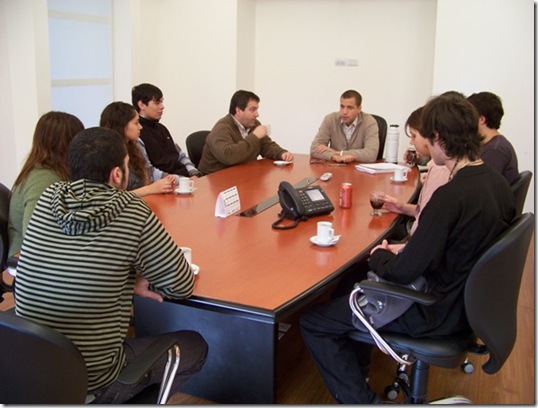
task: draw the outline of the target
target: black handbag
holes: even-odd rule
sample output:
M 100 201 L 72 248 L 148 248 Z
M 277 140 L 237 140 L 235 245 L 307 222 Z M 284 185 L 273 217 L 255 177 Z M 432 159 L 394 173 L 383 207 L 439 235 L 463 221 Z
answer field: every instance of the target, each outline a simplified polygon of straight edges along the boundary
M 366 323 L 376 329 L 378 329 L 395 320 L 408 310 L 414 302 L 413 300 L 386 294 L 375 293 L 361 287 L 360 283 L 357 283 L 350 296 L 350 306 L 353 313 L 352 318 L 352 322 L 355 327 L 360 330 L 366 332 L 370 331 L 367 326 Z M 406 285 L 400 285 L 381 278 L 370 270 L 367 274 L 367 280 L 387 284 L 400 286 L 417 291 L 427 292 L 427 283 L 425 278 L 421 276 L 411 283 Z

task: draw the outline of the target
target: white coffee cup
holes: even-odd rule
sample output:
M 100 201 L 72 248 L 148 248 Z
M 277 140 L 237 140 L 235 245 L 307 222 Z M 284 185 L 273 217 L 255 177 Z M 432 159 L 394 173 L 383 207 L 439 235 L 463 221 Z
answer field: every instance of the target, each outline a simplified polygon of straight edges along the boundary
M 187 193 L 191 191 L 194 187 L 194 182 L 192 179 L 185 177 L 179 177 L 179 181 L 178 190 L 181 193 Z
M 407 179 L 407 175 L 408 169 L 406 168 L 396 168 L 394 171 L 394 180 L 397 181 L 402 181 Z
M 189 247 L 180 247 L 180 248 L 182 251 L 185 258 L 189 264 L 190 266 L 192 263 L 192 249 Z
M 334 230 L 332 227 L 332 223 L 330 222 L 325 221 L 321 221 L 317 223 L 317 241 L 321 243 L 331 243 L 334 237 Z

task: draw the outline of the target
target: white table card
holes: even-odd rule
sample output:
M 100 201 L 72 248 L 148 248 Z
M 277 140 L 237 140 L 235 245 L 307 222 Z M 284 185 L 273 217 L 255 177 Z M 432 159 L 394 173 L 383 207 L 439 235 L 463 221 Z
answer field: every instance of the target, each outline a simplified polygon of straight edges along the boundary
M 240 210 L 240 201 L 238 191 L 236 186 L 230 188 L 219 193 L 216 204 L 215 209 L 215 216 L 225 218 L 234 213 Z

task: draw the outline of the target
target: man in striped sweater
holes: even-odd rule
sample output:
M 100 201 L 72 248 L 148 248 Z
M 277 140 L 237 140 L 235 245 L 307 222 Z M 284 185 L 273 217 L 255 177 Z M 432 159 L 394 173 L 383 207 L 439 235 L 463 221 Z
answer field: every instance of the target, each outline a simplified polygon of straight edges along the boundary
M 25 234 L 18 266 L 16 297 L 16 314 L 49 326 L 70 338 L 84 356 L 88 372 L 88 398 L 96 403 L 122 403 L 148 386 L 161 381 L 166 356 L 162 357 L 151 372 L 151 378 L 141 386 L 129 387 L 116 381 L 122 367 L 148 346 L 151 339 L 126 338 L 129 325 L 133 293 L 160 301 L 164 298 L 179 299 L 188 297 L 193 293 L 194 273 L 179 248 L 147 205 L 133 193 L 124 190 L 128 179 L 128 157 L 122 137 L 115 131 L 103 128 L 90 128 L 79 133 L 70 144 L 68 156 L 72 182 L 59 182 L 48 187 L 38 201 Z M 181 361 L 171 395 L 191 376 L 201 370 L 207 355 L 207 344 L 197 332 L 180 331 L 164 335 L 177 337 L 181 350 Z

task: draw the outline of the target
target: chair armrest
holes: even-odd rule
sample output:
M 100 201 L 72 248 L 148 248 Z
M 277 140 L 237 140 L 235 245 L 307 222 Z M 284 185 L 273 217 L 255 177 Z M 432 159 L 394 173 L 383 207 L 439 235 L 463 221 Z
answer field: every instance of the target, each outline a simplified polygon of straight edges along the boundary
M 137 384 L 141 381 L 145 374 L 149 371 L 162 355 L 166 353 L 177 342 L 175 338 L 165 336 L 154 339 L 156 340 L 124 368 L 120 373 L 117 380 L 123 384 L 132 385 Z
M 385 294 L 404 299 L 411 300 L 424 305 L 431 305 L 437 302 L 437 298 L 434 294 L 417 291 L 394 284 L 390 284 L 367 280 L 364 280 L 359 283 L 360 287 L 372 293 L 379 294 Z

